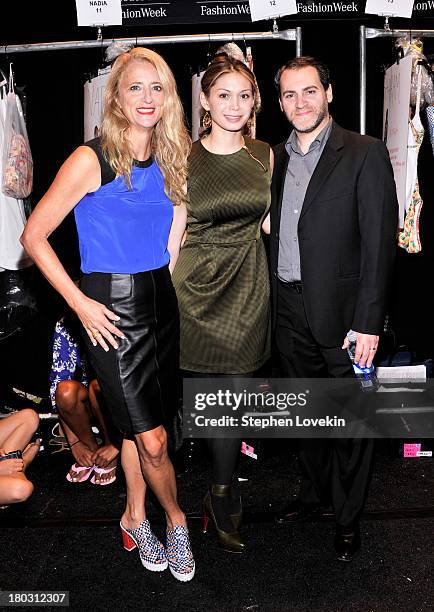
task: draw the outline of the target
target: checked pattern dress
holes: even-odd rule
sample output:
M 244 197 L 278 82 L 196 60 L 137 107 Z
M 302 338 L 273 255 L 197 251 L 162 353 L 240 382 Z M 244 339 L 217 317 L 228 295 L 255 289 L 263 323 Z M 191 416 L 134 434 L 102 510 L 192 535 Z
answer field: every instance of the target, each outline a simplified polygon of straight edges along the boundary
M 207 151 L 200 141 L 194 142 L 189 160 L 187 238 L 181 250 L 173 277 L 179 303 L 181 326 L 181 368 L 195 372 L 222 374 L 242 374 L 255 371 L 262 366 L 269 357 L 270 347 L 270 318 L 268 269 L 265 249 L 261 235 L 261 226 L 270 206 L 270 193 L 269 144 L 246 138 L 245 143 L 250 153 L 244 149 L 228 155 L 215 154 Z M 258 158 L 264 167 L 251 156 Z

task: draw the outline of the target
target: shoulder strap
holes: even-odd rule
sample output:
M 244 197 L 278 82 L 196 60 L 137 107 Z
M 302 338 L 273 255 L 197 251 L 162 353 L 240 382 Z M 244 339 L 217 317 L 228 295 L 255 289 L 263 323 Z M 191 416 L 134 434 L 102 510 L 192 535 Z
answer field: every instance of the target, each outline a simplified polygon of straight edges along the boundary
M 112 181 L 117 177 L 115 173 L 105 158 L 102 151 L 101 146 L 100 138 L 98 137 L 85 143 L 84 142 L 84 146 L 87 146 L 93 150 L 97 156 L 100 165 L 101 171 L 101 186 L 102 186 Z

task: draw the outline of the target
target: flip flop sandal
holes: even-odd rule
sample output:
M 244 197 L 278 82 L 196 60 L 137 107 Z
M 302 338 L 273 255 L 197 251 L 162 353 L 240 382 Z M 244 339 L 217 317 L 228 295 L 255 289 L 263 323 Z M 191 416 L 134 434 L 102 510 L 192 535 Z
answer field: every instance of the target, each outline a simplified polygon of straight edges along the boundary
M 116 475 L 112 474 L 110 478 L 104 481 L 96 481 L 95 476 L 95 474 L 104 475 L 102 474 L 107 474 L 116 470 L 117 465 L 111 468 L 102 468 L 95 466 L 94 468 L 94 472 L 95 472 L 91 479 L 90 483 L 100 486 L 105 486 L 113 483 L 116 479 Z
M 94 470 L 96 469 L 95 466 L 80 466 L 74 463 L 71 467 L 67 475 L 66 476 L 66 480 L 75 484 L 87 481 L 91 475 Z M 76 481 L 70 474 L 71 469 L 78 474 L 82 472 L 88 471 L 83 477 Z

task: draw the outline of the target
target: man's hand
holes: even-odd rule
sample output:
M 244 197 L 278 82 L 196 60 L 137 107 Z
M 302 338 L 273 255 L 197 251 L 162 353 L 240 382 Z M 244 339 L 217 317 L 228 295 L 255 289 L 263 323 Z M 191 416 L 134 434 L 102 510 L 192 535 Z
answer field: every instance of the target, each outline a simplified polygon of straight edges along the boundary
M 379 336 L 356 332 L 357 336 L 356 348 L 354 362 L 360 367 L 371 367 L 374 358 L 378 347 Z M 346 336 L 343 343 L 342 349 L 347 349 L 349 345 L 349 341 Z

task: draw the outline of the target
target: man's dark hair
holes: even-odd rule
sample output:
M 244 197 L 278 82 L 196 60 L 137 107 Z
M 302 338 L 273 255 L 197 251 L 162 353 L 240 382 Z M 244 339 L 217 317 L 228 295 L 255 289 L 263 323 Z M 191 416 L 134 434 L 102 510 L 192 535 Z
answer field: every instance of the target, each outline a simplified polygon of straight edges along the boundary
M 280 96 L 280 82 L 282 73 L 286 70 L 298 70 L 307 67 L 312 67 L 316 69 L 318 73 L 320 81 L 325 91 L 330 84 L 330 73 L 328 67 L 318 59 L 310 56 L 302 56 L 291 59 L 278 69 L 274 81 L 276 88 Z

